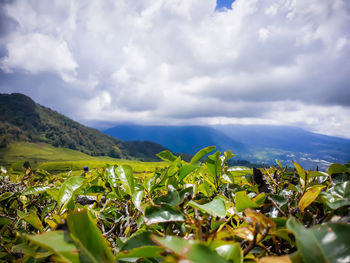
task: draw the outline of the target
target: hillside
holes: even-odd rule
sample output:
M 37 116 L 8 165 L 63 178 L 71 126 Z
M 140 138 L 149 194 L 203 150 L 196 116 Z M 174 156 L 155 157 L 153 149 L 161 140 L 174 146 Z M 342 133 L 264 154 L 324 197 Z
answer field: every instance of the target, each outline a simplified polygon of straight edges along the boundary
M 275 163 L 275 159 L 280 159 L 284 164 L 292 165 L 291 161 L 296 161 L 306 167 L 315 169 L 317 167 L 325 169 L 332 162 L 347 163 L 350 159 L 350 140 L 313 133 L 299 128 L 283 126 L 245 125 L 225 125 L 209 126 L 205 127 L 201 126 L 154 126 L 128 125 L 122 124 L 109 129 L 105 130 L 106 133 L 124 140 L 150 140 L 159 143 L 176 152 L 180 152 L 192 154 L 204 146 L 211 145 L 217 145 L 220 151 L 230 150 L 237 155 L 236 159 L 242 159 L 247 160 L 253 163 L 266 163 L 271 164 Z
M 166 148 L 158 144 L 150 142 L 129 142 L 125 143 L 120 140 L 92 128 L 87 127 L 76 122 L 50 109 L 36 103 L 30 98 L 22 94 L 15 93 L 13 94 L 0 94 L 0 148 L 7 148 L 12 142 L 22 141 L 35 143 L 40 142 L 46 143 L 54 146 L 67 148 L 78 151 L 93 156 L 108 156 L 116 158 L 123 158 L 130 159 L 135 158 L 146 161 L 154 161 L 159 159 L 155 155 Z
M 17 171 L 23 170 L 23 162 L 28 161 L 33 169 L 41 168 L 53 173 L 62 172 L 66 172 L 72 170 L 74 175 L 79 175 L 83 171 L 83 167 L 87 166 L 91 168 L 99 168 L 104 167 L 108 164 L 112 165 L 116 164 L 120 165 L 127 164 L 132 166 L 135 172 L 142 173 L 152 171 L 157 167 L 163 167 L 165 162 L 144 162 L 132 160 L 117 159 L 107 156 L 91 156 L 78 151 L 60 147 L 55 147 L 51 145 L 44 143 L 16 142 L 12 142 L 5 148 L 0 148 L 0 166 L 10 167 Z
M 62 162 L 83 161 L 87 166 L 89 161 L 103 161 L 104 164 L 110 162 L 114 162 L 118 160 L 107 156 L 102 156 L 94 157 L 75 150 L 60 147 L 56 147 L 42 142 L 38 143 L 25 142 L 21 141 L 19 142 L 11 142 L 8 146 L 4 148 L 0 148 L 0 165 L 4 165 L 7 166 L 11 164 L 12 167 L 18 169 L 22 168 L 23 162 L 28 161 L 32 168 L 36 168 L 40 165 L 44 163 L 51 162 Z

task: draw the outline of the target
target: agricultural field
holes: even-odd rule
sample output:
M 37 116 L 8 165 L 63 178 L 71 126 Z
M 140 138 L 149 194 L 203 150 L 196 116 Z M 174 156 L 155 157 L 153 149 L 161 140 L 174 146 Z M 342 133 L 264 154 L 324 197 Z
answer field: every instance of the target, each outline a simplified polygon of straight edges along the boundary
M 146 173 L 153 172 L 158 167 L 163 167 L 167 164 L 164 162 L 143 162 L 136 160 L 128 160 L 118 159 L 106 156 L 99 156 L 97 157 L 88 155 L 78 151 L 72 150 L 67 148 L 57 147 L 44 143 L 15 142 L 4 148 L 0 148 L 0 164 L 8 169 L 10 168 L 16 172 L 23 171 L 23 165 L 25 161 L 28 161 L 32 169 L 43 169 L 53 174 L 72 171 L 72 175 L 77 175 L 82 173 L 84 165 L 93 168 L 102 168 L 106 166 L 106 164 L 115 165 L 130 165 L 135 173 Z
M 294 163 L 294 169 L 288 169 L 277 160 L 274 166 L 261 168 L 229 167 L 226 162 L 234 156 L 230 151 L 221 153 L 212 146 L 202 149 L 188 162 L 166 150 L 157 155 L 165 162 L 153 163 L 144 163 L 133 161 L 105 159 L 65 159 L 53 158 L 44 162 L 36 162 L 36 166 L 23 171 L 1 168 L 0 175 L 0 262 L 205 262 L 231 262 L 235 263 L 252 262 L 321 262 L 350 262 L 350 164 L 331 164 L 326 172 L 304 170 L 298 163 Z M 83 173 L 81 168 L 88 164 L 91 171 Z

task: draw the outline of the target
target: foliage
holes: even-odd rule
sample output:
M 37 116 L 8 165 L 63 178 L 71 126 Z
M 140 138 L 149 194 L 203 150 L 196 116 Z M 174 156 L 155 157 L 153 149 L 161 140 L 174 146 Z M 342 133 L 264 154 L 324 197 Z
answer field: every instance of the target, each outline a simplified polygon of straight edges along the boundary
M 77 176 L 66 174 L 52 175 L 44 170 L 31 171 L 29 167 L 23 175 L 13 174 L 1 168 L 0 195 L 0 260 L 16 262 L 212 262 L 347 262 L 350 257 L 350 247 L 348 238 L 350 234 L 350 194 L 350 165 L 332 164 L 327 172 L 307 171 L 296 163 L 292 172 L 277 161 L 276 166 L 254 169 L 228 167 L 227 162 L 234 155 L 230 152 L 214 152 L 215 147 L 206 147 L 187 162 L 165 150 L 157 155 L 169 164 L 155 169 L 152 174 L 138 174 L 127 164 L 111 165 Z M 199 161 L 206 156 L 205 162 Z

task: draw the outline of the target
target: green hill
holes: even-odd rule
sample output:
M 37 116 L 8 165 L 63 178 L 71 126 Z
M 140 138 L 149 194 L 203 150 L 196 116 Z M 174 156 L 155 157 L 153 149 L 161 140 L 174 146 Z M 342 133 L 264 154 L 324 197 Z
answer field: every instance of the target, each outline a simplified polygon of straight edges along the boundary
M 154 155 L 166 149 L 158 144 L 150 142 L 124 142 L 111 136 L 92 128 L 87 127 L 76 122 L 57 112 L 36 103 L 30 98 L 22 94 L 16 93 L 11 94 L 0 94 L 0 147 L 4 153 L 15 142 L 45 143 L 57 147 L 61 147 L 82 152 L 88 155 L 95 156 L 108 156 L 116 158 L 135 159 L 146 161 L 155 161 L 160 160 Z

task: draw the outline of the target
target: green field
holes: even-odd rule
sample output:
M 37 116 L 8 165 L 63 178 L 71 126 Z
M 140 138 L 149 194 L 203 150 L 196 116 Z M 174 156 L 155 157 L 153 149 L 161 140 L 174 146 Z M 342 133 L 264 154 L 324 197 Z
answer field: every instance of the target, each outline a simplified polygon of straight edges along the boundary
M 165 167 L 165 162 L 143 162 L 136 160 L 131 160 L 117 159 L 106 156 L 102 156 L 94 157 L 71 149 L 56 147 L 43 143 L 16 142 L 11 144 L 4 148 L 0 148 L 0 165 L 17 170 L 21 170 L 24 162 L 28 161 L 31 165 L 33 169 L 41 168 L 51 172 L 61 172 L 73 170 L 74 171 L 82 171 L 84 166 L 89 166 L 89 168 L 100 168 L 104 167 L 108 164 L 112 165 L 116 164 L 120 165 L 125 164 L 131 165 L 136 173 L 152 172 L 158 167 Z

